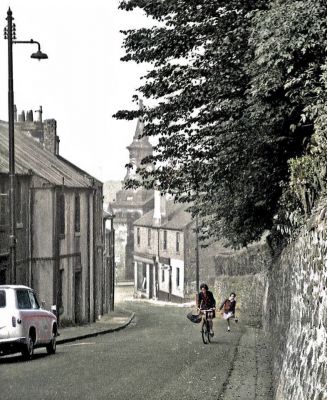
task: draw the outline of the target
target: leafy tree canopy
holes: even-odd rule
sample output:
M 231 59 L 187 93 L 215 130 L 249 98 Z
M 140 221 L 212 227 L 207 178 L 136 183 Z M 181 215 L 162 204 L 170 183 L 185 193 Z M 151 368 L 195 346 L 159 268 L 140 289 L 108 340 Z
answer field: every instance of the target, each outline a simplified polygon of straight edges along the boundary
M 123 0 L 119 7 L 128 11 L 139 8 L 155 21 L 152 28 L 125 31 L 124 45 L 126 53 L 122 60 L 150 63 L 151 67 L 138 91 L 144 98 L 156 100 L 155 105 L 140 111 L 122 110 L 115 114 L 117 118 L 132 119 L 142 113 L 145 124 L 144 135 L 158 137 L 155 155 L 143 160 L 144 166 L 151 162 L 155 167 L 153 171 L 142 167 L 138 172 L 142 179 L 129 181 L 128 186 L 143 185 L 150 188 L 159 183 L 159 190 L 174 193 L 178 201 L 193 202 L 192 212 L 200 216 L 203 238 L 226 237 L 232 246 L 244 245 L 259 238 L 265 229 L 270 229 L 279 205 L 283 182 L 287 182 L 289 174 L 288 159 L 304 154 L 308 140 L 312 135 L 319 112 L 324 113 L 321 103 L 325 91 L 323 77 L 326 54 L 326 7 L 322 1 L 244 0 Z

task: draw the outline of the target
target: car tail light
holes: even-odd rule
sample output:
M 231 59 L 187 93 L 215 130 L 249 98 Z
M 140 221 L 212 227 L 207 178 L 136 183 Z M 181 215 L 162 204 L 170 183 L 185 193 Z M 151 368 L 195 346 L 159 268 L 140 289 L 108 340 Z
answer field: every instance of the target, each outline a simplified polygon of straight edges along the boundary
M 13 316 L 12 319 L 12 326 L 15 327 L 16 327 L 16 317 Z

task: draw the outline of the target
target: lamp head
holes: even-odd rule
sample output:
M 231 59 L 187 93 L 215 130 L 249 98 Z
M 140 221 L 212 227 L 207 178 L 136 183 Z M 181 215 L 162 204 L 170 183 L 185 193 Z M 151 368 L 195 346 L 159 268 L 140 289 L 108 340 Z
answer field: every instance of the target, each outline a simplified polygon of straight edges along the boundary
M 32 54 L 30 58 L 37 59 L 40 61 L 42 59 L 48 59 L 48 58 L 47 54 L 46 54 L 42 52 L 40 51 L 42 50 L 38 50 L 38 51 Z

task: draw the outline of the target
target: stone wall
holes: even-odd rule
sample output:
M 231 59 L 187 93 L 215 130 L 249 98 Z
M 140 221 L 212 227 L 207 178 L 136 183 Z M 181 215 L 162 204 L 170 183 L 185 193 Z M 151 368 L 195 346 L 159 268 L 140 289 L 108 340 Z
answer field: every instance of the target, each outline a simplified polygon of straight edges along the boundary
M 243 322 L 249 325 L 261 326 L 262 322 L 263 307 L 265 303 L 264 299 L 266 295 L 267 279 L 267 275 L 271 262 L 270 249 L 266 243 L 257 243 L 244 249 L 237 251 L 222 251 L 218 253 L 215 258 L 216 279 L 215 280 L 215 294 L 219 303 L 229 296 L 230 292 L 235 292 L 237 296 L 237 305 L 236 309 L 237 313 Z
M 269 275 L 270 286 L 268 290 L 267 305 L 268 313 L 264 316 L 266 328 L 270 330 L 275 357 L 274 364 L 276 395 L 276 400 L 327 400 L 327 263 L 327 224 L 325 220 L 319 219 L 319 212 L 317 218 L 302 232 L 297 241 L 284 250 L 281 256 L 274 263 Z
M 272 352 L 275 383 L 275 400 L 327 400 L 327 232 L 326 209 L 320 209 L 303 230 L 297 240 L 284 249 L 280 256 L 274 259 L 270 255 L 269 247 L 263 243 L 254 245 L 240 251 L 216 255 L 216 279 L 215 288 L 217 296 L 226 297 L 232 290 L 237 293 L 240 321 L 249 324 L 261 324 L 267 333 Z

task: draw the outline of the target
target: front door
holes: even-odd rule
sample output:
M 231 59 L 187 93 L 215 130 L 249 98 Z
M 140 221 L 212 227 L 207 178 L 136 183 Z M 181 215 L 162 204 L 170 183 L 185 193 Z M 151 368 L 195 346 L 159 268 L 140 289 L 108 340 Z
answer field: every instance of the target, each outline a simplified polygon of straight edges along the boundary
M 75 274 L 75 297 L 74 301 L 75 311 L 75 322 L 77 323 L 81 323 L 82 321 L 82 276 L 81 271 L 76 271 Z
M 154 274 L 154 266 L 150 264 L 149 267 L 149 299 L 152 299 L 154 296 L 155 291 L 154 288 L 154 278 L 153 280 Z
M 8 257 L 6 256 L 0 256 L 0 285 L 3 285 L 8 283 Z

